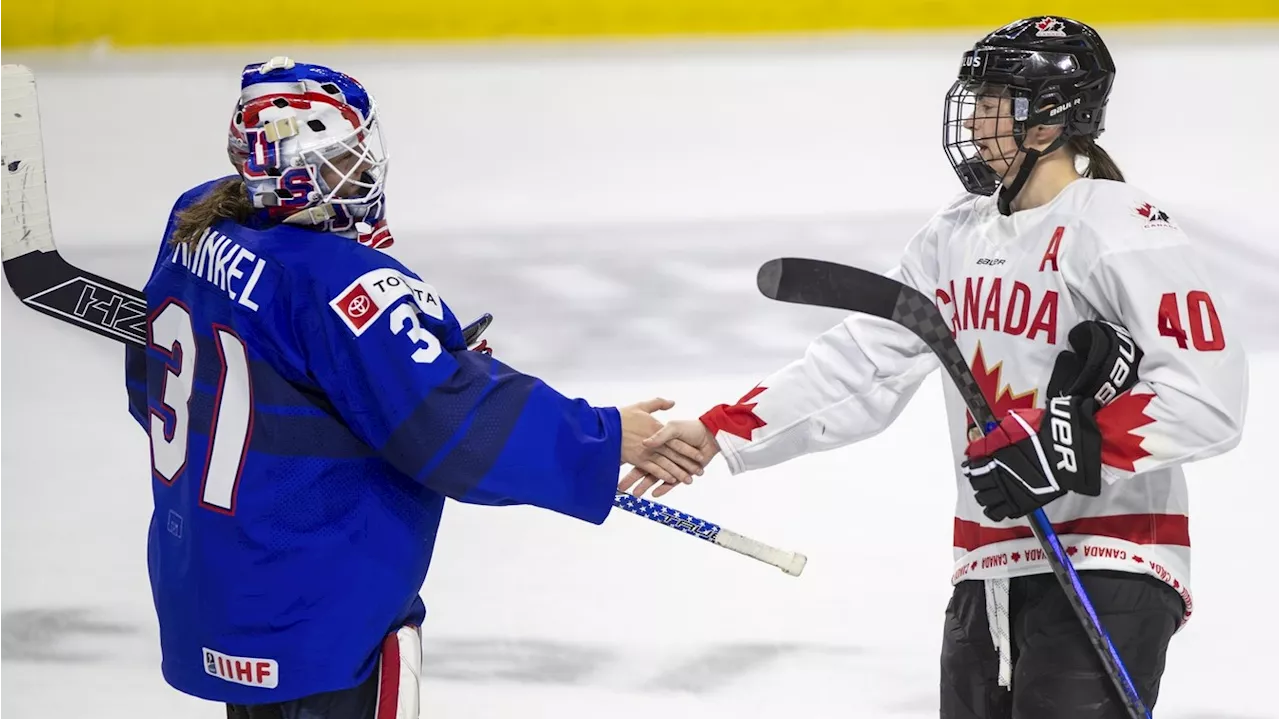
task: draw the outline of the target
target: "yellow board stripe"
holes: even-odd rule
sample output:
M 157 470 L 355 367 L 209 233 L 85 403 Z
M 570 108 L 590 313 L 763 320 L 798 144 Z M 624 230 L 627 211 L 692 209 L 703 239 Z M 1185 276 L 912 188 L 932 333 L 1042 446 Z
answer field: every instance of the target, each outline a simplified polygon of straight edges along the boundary
M 176 46 L 250 44 L 279 41 L 346 42 L 540 38 L 628 37 L 730 35 L 853 30 L 936 30 L 961 27 L 987 31 L 1016 19 L 1046 12 L 1063 14 L 1096 25 L 1222 22 L 1276 22 L 1278 15 L 1275 0 L 1079 0 L 1072 2 L 1030 2 L 1019 0 L 983 3 L 937 0 L 377 0 L 367 3 L 332 0 L 260 4 L 210 0 L 176 3 L 171 0 L 135 0 L 126 4 L 98 0 L 11 0 L 2 4 L 3 47 L 63 46 L 104 41 L 119 46 Z

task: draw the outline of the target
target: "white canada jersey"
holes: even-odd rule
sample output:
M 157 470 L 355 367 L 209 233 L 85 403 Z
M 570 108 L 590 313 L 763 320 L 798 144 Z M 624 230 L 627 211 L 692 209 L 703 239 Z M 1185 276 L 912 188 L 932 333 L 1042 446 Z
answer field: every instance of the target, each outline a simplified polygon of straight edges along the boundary
M 1043 408 L 1046 381 L 1072 327 L 1085 320 L 1104 319 L 1128 328 L 1143 353 L 1137 385 L 1099 411 L 1096 417 L 1103 439 L 1103 489 L 1097 498 L 1070 493 L 1044 507 L 1077 567 L 1147 573 L 1163 580 L 1180 593 L 1190 616 L 1188 510 L 1186 484 L 1179 464 L 1220 454 L 1238 444 L 1246 406 L 1247 372 L 1245 353 L 1186 235 L 1159 206 L 1128 184 L 1086 178 L 1069 184 L 1050 204 L 1002 217 L 993 198 L 966 194 L 937 213 L 911 241 L 892 276 L 934 298 L 998 418 L 1017 408 Z M 892 322 L 856 313 L 814 340 L 803 357 L 765 379 L 736 405 L 719 407 L 706 414 L 732 473 L 773 465 L 802 454 L 831 449 L 878 434 L 895 419 L 937 361 L 918 338 Z M 952 581 L 1009 577 L 1050 571 L 1025 519 L 994 522 L 986 518 L 960 468 L 971 422 L 956 389 L 944 381 L 958 491 L 953 543 L 956 562 Z

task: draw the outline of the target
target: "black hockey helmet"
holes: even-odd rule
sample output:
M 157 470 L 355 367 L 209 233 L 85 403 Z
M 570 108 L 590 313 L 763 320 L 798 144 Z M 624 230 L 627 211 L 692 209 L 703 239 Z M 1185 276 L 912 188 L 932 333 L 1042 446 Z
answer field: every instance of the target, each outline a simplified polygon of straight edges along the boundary
M 947 93 L 944 120 L 944 150 L 967 191 L 990 196 L 1003 184 L 1001 212 L 1007 212 L 1007 204 L 1020 188 L 1036 158 L 1056 149 L 1072 137 L 1096 138 L 1103 132 L 1106 106 L 1116 70 L 1112 57 L 1097 32 L 1084 23 L 1058 16 L 1039 16 L 1013 22 L 985 36 L 963 55 L 956 81 Z M 984 95 L 1009 98 L 1012 118 L 1009 132 L 1027 156 L 1018 177 L 1011 182 L 984 162 L 975 139 L 964 125 L 974 112 L 977 100 Z M 1042 125 L 1062 125 L 1063 133 L 1050 147 L 1038 152 L 1022 148 L 1027 128 Z

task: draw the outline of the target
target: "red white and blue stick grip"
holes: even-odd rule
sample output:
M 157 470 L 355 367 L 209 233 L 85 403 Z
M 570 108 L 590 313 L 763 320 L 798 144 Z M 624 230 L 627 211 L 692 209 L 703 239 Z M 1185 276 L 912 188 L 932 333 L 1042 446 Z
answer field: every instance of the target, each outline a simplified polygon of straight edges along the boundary
M 614 505 L 621 509 L 773 566 L 792 576 L 799 576 L 807 563 L 806 555 L 776 548 L 724 528 L 719 525 L 696 517 L 659 503 L 622 492 L 616 492 Z

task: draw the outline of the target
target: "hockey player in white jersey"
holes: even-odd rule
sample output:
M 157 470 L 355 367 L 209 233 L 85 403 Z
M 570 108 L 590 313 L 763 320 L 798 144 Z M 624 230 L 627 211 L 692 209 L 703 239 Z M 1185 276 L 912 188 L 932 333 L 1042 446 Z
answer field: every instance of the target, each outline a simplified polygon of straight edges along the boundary
M 1128 716 L 1023 517 L 1044 506 L 1147 707 L 1155 705 L 1170 638 L 1192 614 L 1187 491 L 1181 464 L 1227 452 L 1240 441 L 1248 381 L 1245 356 L 1189 239 L 1163 205 L 1129 184 L 1097 142 L 1116 68 L 1098 33 L 1080 22 L 1052 16 L 1023 19 L 994 31 L 963 54 L 957 79 L 946 97 L 944 149 L 966 191 L 939 211 L 910 242 L 893 276 L 935 299 L 1001 424 L 983 438 L 949 384 L 947 404 L 959 490 L 954 523 L 954 593 L 946 613 L 941 669 L 941 716 L 945 719 L 1098 719 Z M 766 378 L 735 404 L 715 407 L 698 419 L 673 422 L 649 440 L 652 447 L 681 439 L 698 448 L 702 463 L 720 453 L 734 475 L 871 437 L 890 424 L 938 362 L 917 337 L 887 320 L 854 314 L 815 340 L 803 357 Z M 621 490 L 661 495 L 673 487 L 634 470 L 623 479 Z

